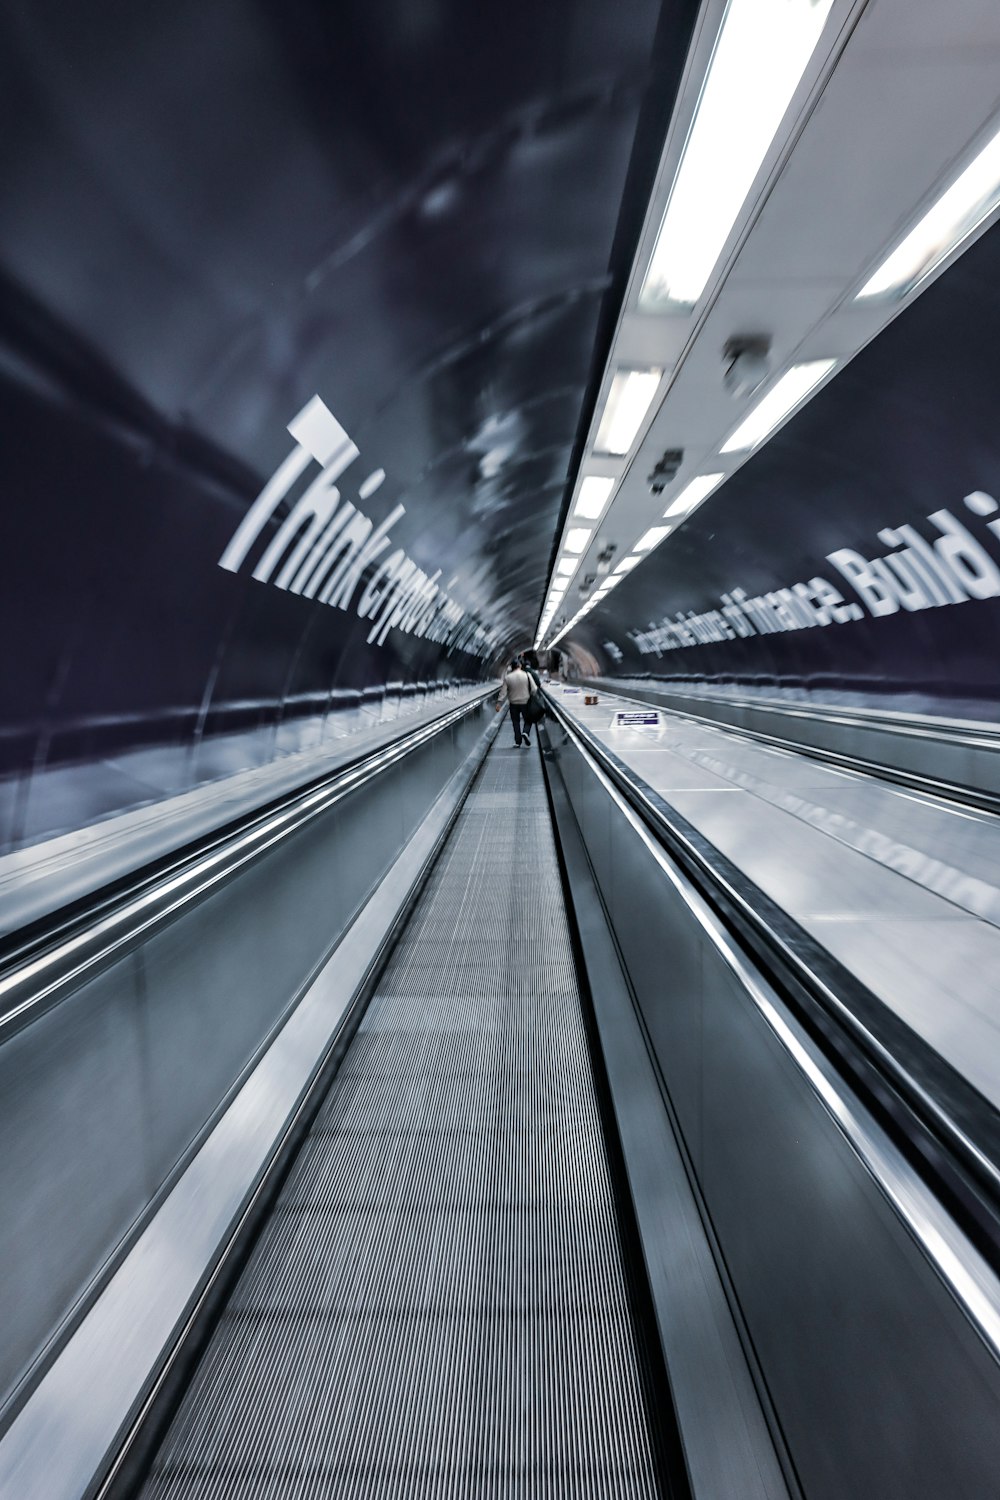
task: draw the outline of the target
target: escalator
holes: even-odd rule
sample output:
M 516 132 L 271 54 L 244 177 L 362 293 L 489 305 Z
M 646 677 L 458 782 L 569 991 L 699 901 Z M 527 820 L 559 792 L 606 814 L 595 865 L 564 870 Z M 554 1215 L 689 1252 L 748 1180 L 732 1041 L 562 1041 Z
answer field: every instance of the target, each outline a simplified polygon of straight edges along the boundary
M 668 1493 L 664 1404 L 638 1314 L 635 1265 L 615 1186 L 614 1147 L 607 1142 L 538 753 L 493 744 L 215 1329 L 140 1489 L 143 1500 L 450 1495 L 656 1496 Z

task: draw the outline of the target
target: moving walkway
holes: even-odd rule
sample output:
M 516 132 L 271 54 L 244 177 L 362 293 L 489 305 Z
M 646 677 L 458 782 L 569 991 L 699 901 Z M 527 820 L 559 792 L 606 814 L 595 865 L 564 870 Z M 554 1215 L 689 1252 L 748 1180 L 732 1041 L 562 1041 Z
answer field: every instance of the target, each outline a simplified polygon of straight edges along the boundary
M 0 1495 L 37 1496 L 630 1495 L 696 1498 L 985 1495 L 996 1471 L 1000 1300 L 988 1236 L 958 1214 L 890 1119 L 805 1016 L 788 975 L 658 824 L 654 803 L 560 710 L 538 756 L 499 742 L 492 713 L 479 701 L 285 801 L 136 883 L 132 900 L 150 903 L 101 950 L 83 911 L 65 918 L 48 948 L 41 933 L 8 958 L 0 1066 L 31 1066 L 5 1107 L 11 1130 L 36 1109 L 35 1200 L 24 1168 L 1 1184 L 21 1249 L 45 1213 L 50 1233 L 12 1278 Z M 77 1118 L 52 1135 L 69 1078 Z M 119 1094 L 133 1065 L 133 1134 Z M 69 1167 L 60 1183 L 45 1197 L 61 1151 Z
M 659 1493 L 652 1409 L 622 1262 L 622 1245 L 540 762 L 494 743 L 390 961 L 141 1493 L 145 1497 L 258 1495 L 563 1494 L 651 1497 Z

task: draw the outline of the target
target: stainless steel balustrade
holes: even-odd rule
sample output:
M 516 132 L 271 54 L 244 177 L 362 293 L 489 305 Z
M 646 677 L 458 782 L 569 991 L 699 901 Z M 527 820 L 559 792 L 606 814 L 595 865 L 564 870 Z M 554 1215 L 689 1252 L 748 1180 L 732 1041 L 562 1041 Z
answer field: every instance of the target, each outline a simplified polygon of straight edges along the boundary
M 594 678 L 595 688 L 659 706 L 697 720 L 758 738 L 763 742 L 814 756 L 824 761 L 882 775 L 931 794 L 947 796 L 993 811 L 1000 807 L 1000 729 L 984 721 L 957 720 L 871 708 L 865 709 L 740 696 L 738 692 L 710 694 L 686 691 L 681 684 Z
M 602 896 L 737 1312 L 802 1492 L 810 1500 L 842 1500 L 847 1494 L 935 1500 L 944 1495 L 975 1500 L 993 1492 L 1000 1467 L 1000 1363 L 1000 1290 L 996 1277 L 933 1194 L 701 895 L 671 860 L 602 767 L 602 758 L 561 715 L 562 728 L 552 731 L 551 772 L 561 777 Z
M 131 895 L 16 955 L 0 978 L 0 1328 L 0 1391 L 4 1424 L 13 1416 L 46 1362 L 116 1263 L 262 1049 L 420 823 L 429 807 L 484 733 L 483 700 L 446 714 L 330 780 L 287 799 L 195 856 L 178 860 Z
M 241 1279 L 232 1294 L 141 1494 L 148 1500 L 229 1497 L 542 1495 L 650 1499 L 663 1495 L 623 1269 L 613 1193 L 540 765 L 535 751 L 522 755 L 505 738 L 494 744 L 393 955 Z

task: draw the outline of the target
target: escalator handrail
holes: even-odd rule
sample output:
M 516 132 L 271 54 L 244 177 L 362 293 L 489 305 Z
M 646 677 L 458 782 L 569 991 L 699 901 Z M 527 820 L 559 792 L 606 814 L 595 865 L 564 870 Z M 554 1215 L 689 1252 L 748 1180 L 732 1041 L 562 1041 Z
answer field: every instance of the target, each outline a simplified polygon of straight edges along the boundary
M 67 920 L 62 913 L 33 930 L 29 939 L 9 952 L 0 966 L 0 1045 L 68 994 L 233 876 L 236 872 L 454 724 L 476 710 L 496 690 L 491 686 L 474 698 L 405 733 L 370 754 L 258 808 L 235 823 L 129 879 L 126 888 L 109 898 L 98 891 L 84 911 Z
M 955 804 L 994 816 L 1000 815 L 1000 792 L 969 786 L 902 767 L 884 765 L 860 755 L 800 741 L 763 728 L 729 722 L 698 711 L 693 706 L 673 707 L 666 691 L 633 687 L 632 694 L 612 685 L 612 679 L 596 679 L 608 693 L 623 701 L 656 707 L 699 726 L 704 726 L 721 733 L 732 733 L 873 780 L 907 788 L 942 803 Z M 734 698 L 733 706 L 758 712 L 867 730 L 884 731 L 961 750 L 1000 752 L 1000 731 L 986 725 L 974 732 L 913 726 L 901 717 L 873 711 L 870 716 L 806 708 L 800 705 L 780 706 Z M 648 697 L 633 696 L 646 690 Z M 723 700 L 716 698 L 707 701 L 720 704 Z
M 598 765 L 620 795 L 756 963 L 777 980 L 784 998 L 836 1069 L 888 1129 L 893 1140 L 937 1192 L 995 1272 L 1000 1273 L 1000 1115 L 975 1088 L 856 977 L 818 943 L 618 757 L 576 721 L 549 694 L 549 701 L 565 731 Z

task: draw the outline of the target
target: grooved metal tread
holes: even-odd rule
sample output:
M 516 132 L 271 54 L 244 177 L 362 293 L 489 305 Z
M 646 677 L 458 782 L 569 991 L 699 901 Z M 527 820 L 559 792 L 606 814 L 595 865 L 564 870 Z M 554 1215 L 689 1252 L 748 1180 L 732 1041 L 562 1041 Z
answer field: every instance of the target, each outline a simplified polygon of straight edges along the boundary
M 653 1497 L 660 1495 L 626 1289 L 606 1152 L 595 1095 L 538 752 L 494 744 L 187 1393 L 143 1489 L 144 1500 L 314 1500 L 324 1497 Z

